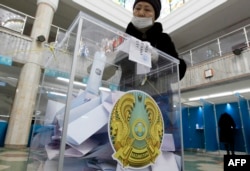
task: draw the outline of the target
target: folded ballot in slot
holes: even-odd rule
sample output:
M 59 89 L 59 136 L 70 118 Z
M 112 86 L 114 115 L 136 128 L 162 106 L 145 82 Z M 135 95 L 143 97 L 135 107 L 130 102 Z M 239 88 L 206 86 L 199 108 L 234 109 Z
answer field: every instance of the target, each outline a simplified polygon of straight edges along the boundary
M 133 170 L 154 171 L 165 170 L 166 166 L 172 171 L 181 171 L 183 163 L 181 132 L 181 119 L 179 89 L 179 78 L 178 67 L 179 61 L 153 47 L 147 42 L 143 42 L 95 18 L 84 13 L 80 12 L 65 33 L 59 32 L 56 41 L 54 54 L 47 60 L 39 88 L 36 109 L 40 113 L 35 118 L 36 129 L 32 133 L 30 140 L 29 168 L 37 164 L 38 159 L 41 165 L 39 168 L 46 170 L 60 170 L 63 165 L 63 171 L 82 170 Z

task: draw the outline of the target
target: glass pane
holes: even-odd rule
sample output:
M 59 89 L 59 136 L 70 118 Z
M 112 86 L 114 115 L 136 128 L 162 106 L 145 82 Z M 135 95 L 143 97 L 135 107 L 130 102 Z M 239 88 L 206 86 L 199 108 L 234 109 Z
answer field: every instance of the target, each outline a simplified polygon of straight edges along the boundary
M 193 50 L 192 51 L 192 56 L 193 64 L 199 63 L 213 58 L 219 56 L 219 48 L 217 42 L 218 41 L 214 41 L 207 44 L 206 44 Z
M 44 76 L 40 88 L 40 94 L 37 104 L 37 114 L 30 146 L 29 168 L 32 169 L 38 160 L 44 164 L 44 170 L 56 170 L 61 167 L 65 170 L 76 169 L 80 170 L 87 169 L 103 170 L 104 164 L 111 170 L 121 167 L 131 167 L 137 169 L 155 167 L 165 167 L 168 162 L 173 166 L 173 170 L 181 170 L 182 161 L 181 120 L 178 74 L 178 61 L 168 55 L 148 46 L 142 42 L 101 22 L 92 17 L 80 12 L 78 16 L 74 21 L 63 37 L 59 36 L 54 55 L 49 58 L 44 71 Z M 153 164 L 160 154 L 173 157 L 173 161 L 165 160 L 161 163 Z M 151 50 L 159 56 L 158 63 L 150 66 Z M 128 60 L 128 56 L 132 58 L 136 56 L 137 58 Z M 144 53 L 141 53 L 142 48 Z
M 19 76 L 21 69 L 20 67 L 12 66 L 12 62 L 10 62 L 8 58 L 3 56 L 0 56 L 0 147 L 4 147 L 4 142 L 7 130 L 9 120 L 11 113 L 12 106 L 13 104 L 16 91 L 17 84 L 19 77 Z
M 189 51 L 185 53 L 179 55 L 180 57 L 180 58 L 184 59 L 187 65 L 188 66 L 192 66 L 193 64 L 191 56 Z

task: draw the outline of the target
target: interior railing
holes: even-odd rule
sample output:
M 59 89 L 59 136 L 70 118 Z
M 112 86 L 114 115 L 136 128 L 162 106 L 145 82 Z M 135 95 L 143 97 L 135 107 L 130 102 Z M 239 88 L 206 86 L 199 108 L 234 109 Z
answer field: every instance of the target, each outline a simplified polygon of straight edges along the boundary
M 238 55 L 245 49 L 249 48 L 250 40 L 250 24 L 243 27 L 221 36 L 215 39 L 180 53 L 180 57 L 184 59 L 188 66 L 192 66 L 202 62 L 226 55 L 230 53 L 235 53 L 233 54 Z M 0 5 L 0 26 L 14 31 L 20 34 L 29 36 L 34 22 L 34 17 L 28 15 L 10 8 L 1 4 Z M 66 30 L 54 25 L 51 25 L 51 28 L 48 43 L 60 41 L 60 39 L 64 37 Z
M 180 57 L 184 59 L 189 67 L 199 63 L 219 57 L 232 53 L 236 55 L 240 55 L 242 51 L 248 48 L 249 48 L 250 40 L 250 24 L 243 27 L 226 34 L 219 37 L 215 39 L 190 49 L 184 52 L 180 53 Z
M 13 31 L 22 35 L 25 35 L 30 36 L 30 35 L 35 18 L 33 17 L 16 10 L 1 4 L 0 5 L 0 26 Z M 48 43 L 55 42 L 63 37 L 66 31 L 66 30 L 57 26 L 53 25 L 51 25 L 50 34 L 49 33 Z

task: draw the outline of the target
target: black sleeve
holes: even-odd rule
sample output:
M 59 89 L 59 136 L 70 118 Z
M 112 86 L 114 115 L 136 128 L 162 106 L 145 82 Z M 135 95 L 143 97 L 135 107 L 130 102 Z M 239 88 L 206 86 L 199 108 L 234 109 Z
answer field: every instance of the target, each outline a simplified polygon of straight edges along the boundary
M 179 60 L 180 61 L 179 68 L 179 75 L 180 81 L 185 75 L 187 66 L 186 65 L 185 61 L 183 59 L 179 58 L 179 56 L 175 48 L 175 46 L 169 35 L 165 33 L 163 33 L 159 36 L 158 41 L 156 47 L 158 49 L 162 51 Z M 161 63 L 160 60 L 159 62 Z

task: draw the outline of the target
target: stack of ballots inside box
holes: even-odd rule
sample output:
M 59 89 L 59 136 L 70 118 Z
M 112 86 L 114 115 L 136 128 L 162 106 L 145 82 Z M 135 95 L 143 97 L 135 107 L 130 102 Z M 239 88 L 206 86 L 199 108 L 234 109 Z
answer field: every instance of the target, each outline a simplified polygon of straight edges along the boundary
M 125 95 L 125 92 L 119 91 L 115 91 L 111 92 L 101 91 L 99 95 L 94 95 L 85 91 L 81 90 L 77 96 L 72 101 L 69 116 L 66 147 L 64 154 L 65 157 L 72 167 L 70 165 L 68 170 L 72 170 L 73 165 L 69 161 L 76 158 L 79 160 L 74 160 L 74 168 L 77 164 L 78 167 L 96 169 L 94 170 L 103 169 L 101 170 L 107 169 L 121 171 L 125 169 L 122 165 L 115 161 L 112 155 L 114 154 L 114 150 L 112 146 L 108 131 L 110 114 L 115 104 L 121 96 Z M 48 158 L 46 162 L 50 170 L 54 161 L 52 160 L 59 156 L 60 150 L 60 138 L 61 140 L 63 121 L 64 117 L 65 105 L 57 101 L 49 100 L 47 105 L 46 114 L 45 125 L 53 125 L 53 131 L 48 135 L 44 136 L 45 132 L 41 131 L 34 136 L 32 143 L 45 147 Z M 154 164 L 145 168 L 136 168 L 136 170 L 150 170 L 157 171 L 165 168 L 167 162 L 170 169 L 174 171 L 179 171 L 181 167 L 180 163 L 181 159 L 179 156 L 174 154 L 175 148 L 173 136 L 172 134 L 164 134 L 163 141 L 161 147 L 161 153 Z M 135 170 L 132 168 L 126 168 L 126 170 Z M 41 144 L 41 139 L 43 139 L 44 144 Z

